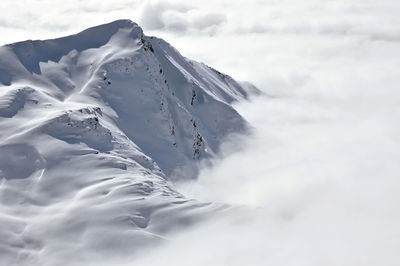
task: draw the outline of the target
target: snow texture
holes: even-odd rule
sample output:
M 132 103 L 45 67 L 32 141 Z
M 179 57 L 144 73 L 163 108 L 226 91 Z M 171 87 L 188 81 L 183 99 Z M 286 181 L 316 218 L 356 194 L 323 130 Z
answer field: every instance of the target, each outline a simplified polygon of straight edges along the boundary
M 138 25 L 128 20 L 121 20 L 88 29 L 78 34 L 53 40 L 20 42 L 0 47 L 0 265 L 54 265 L 79 264 L 89 259 L 134 254 L 139 248 L 163 242 L 171 231 L 203 219 L 204 215 L 225 208 L 216 204 L 206 204 L 185 198 L 171 187 L 170 179 L 190 179 L 196 176 L 199 162 L 217 153 L 222 140 L 227 134 L 246 131 L 246 123 L 230 104 L 234 101 L 246 98 L 249 91 L 230 77 L 202 64 L 186 59 L 170 45 L 161 39 L 145 36 Z

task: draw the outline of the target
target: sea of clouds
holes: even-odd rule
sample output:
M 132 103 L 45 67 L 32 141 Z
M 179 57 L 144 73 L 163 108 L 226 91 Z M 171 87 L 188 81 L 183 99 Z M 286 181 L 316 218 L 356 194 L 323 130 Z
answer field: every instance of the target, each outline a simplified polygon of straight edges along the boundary
M 265 94 L 235 106 L 253 127 L 251 134 L 244 136 L 231 136 L 226 142 L 219 156 L 203 169 L 196 182 L 175 185 L 185 195 L 203 201 L 231 204 L 233 208 L 220 217 L 172 237 L 169 244 L 145 253 L 131 265 L 230 265 L 258 265 L 351 266 L 400 265 L 400 177 L 400 2 L 393 0 L 315 0 L 183 1 L 48 1 L 5 1 L 0 2 L 0 10 L 11 10 L 0 17 L 1 44 L 27 38 L 45 38 L 63 35 L 119 18 L 130 18 L 142 25 L 146 33 L 163 37 L 187 57 L 202 61 L 239 79 L 251 81 Z M 53 6 L 43 13 L 43 7 Z

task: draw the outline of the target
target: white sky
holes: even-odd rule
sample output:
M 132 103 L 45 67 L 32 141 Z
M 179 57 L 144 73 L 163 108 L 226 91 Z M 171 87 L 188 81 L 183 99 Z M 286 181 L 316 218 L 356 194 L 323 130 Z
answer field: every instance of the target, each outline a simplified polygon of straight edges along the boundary
M 128 18 L 138 22 L 147 34 L 165 38 L 185 56 L 202 61 L 241 80 L 251 81 L 272 97 L 240 105 L 239 109 L 255 128 L 254 136 L 241 140 L 242 151 L 214 161 L 215 167 L 205 169 L 196 184 L 183 188 L 187 194 L 202 199 L 262 207 L 263 211 L 244 220 L 212 224 L 183 236 L 181 240 L 157 254 L 161 266 L 167 260 L 173 265 L 185 265 L 190 258 L 192 265 L 262 265 L 353 266 L 400 265 L 400 210 L 400 122 L 400 0 L 264 0 L 144 1 L 116 0 L 112 1 L 2 0 L 0 4 L 0 44 L 27 39 L 56 37 L 75 33 L 88 27 L 122 18 Z M 224 151 L 227 155 L 238 147 L 237 140 L 226 143 Z M 159 264 L 153 259 L 142 265 Z
M 251 80 L 259 86 L 265 82 L 280 82 L 267 80 L 264 69 L 270 74 L 272 66 L 276 72 L 285 67 L 284 74 L 290 69 L 300 75 L 304 68 L 309 68 L 308 62 L 299 62 L 300 54 L 309 53 L 326 56 L 340 52 L 344 57 L 346 52 L 352 52 L 363 44 L 382 41 L 394 43 L 400 42 L 400 17 L 396 11 L 400 10 L 400 2 L 393 0 L 309 0 L 302 1 L 292 0 L 217 0 L 192 1 L 176 0 L 171 1 L 103 0 L 1 0 L 0 5 L 1 14 L 0 19 L 0 43 L 8 43 L 27 39 L 52 38 L 78 32 L 88 27 L 122 18 L 128 18 L 139 23 L 144 28 L 145 33 L 162 37 L 178 48 L 184 55 L 203 61 L 231 74 L 236 78 Z

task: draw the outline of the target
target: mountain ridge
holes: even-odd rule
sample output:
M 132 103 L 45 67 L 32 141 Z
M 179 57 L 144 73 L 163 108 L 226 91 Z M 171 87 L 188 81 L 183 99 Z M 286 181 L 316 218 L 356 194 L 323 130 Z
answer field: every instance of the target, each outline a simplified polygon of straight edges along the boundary
M 120 20 L 88 29 L 75 35 L 50 40 L 21 42 L 0 47 L 0 158 L 0 225 L 10 229 L 0 233 L 0 253 L 8 265 L 55 265 L 81 250 L 86 251 L 75 257 L 84 260 L 91 256 L 130 254 L 138 248 L 151 243 L 162 242 L 173 228 L 193 223 L 224 207 L 217 204 L 207 204 L 187 199 L 173 188 L 169 179 L 191 179 L 197 175 L 199 161 L 210 158 L 216 154 L 224 138 L 229 134 L 247 132 L 247 123 L 230 104 L 234 101 L 248 98 L 247 89 L 230 77 L 205 65 L 185 58 L 168 43 L 158 38 L 146 36 L 137 24 L 129 20 Z

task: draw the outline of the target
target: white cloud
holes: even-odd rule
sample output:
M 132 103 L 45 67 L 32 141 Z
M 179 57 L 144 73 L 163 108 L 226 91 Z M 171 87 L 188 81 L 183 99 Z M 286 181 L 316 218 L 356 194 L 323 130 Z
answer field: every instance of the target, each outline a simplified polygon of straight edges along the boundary
M 143 265 L 186 265 L 239 265 L 400 265 L 398 252 L 400 233 L 398 227 L 400 217 L 398 209 L 400 182 L 398 178 L 400 155 L 400 90 L 400 48 L 398 44 L 400 33 L 400 7 L 397 0 L 316 1 L 274 0 L 228 1 L 169 1 L 147 2 L 122 0 L 116 1 L 17 1 L 4 0 L 0 2 L 0 9 L 4 11 L 0 23 L 1 30 L 0 43 L 30 38 L 59 36 L 122 17 L 141 22 L 146 32 L 165 38 L 186 56 L 203 61 L 237 78 L 253 82 L 273 97 L 242 104 L 238 108 L 256 129 L 254 135 L 226 143 L 225 157 L 216 160 L 213 167 L 204 170 L 198 182 L 185 189 L 186 193 L 200 199 L 260 207 L 259 211 L 237 212 L 178 236 L 168 245 L 151 253 Z M 230 154 L 240 142 L 241 153 Z
M 151 265 L 160 265 L 166 260 L 176 265 L 183 265 L 191 258 L 195 265 L 394 265 L 400 263 L 397 248 L 400 244 L 400 231 L 396 225 L 400 222 L 400 216 L 396 204 L 400 199 L 397 192 L 400 187 L 398 178 L 400 153 L 400 127 L 398 123 L 400 116 L 399 68 L 400 48 L 397 44 L 398 28 L 390 23 L 397 20 L 398 4 L 390 1 L 380 2 L 372 1 L 347 4 L 343 1 L 326 1 L 322 4 L 312 1 L 297 5 L 292 1 L 282 1 L 271 8 L 283 10 L 266 23 L 260 19 L 241 24 L 238 31 L 230 24 L 231 15 L 227 15 L 227 22 L 210 43 L 206 37 L 179 38 L 178 44 L 184 53 L 208 62 L 238 77 L 252 81 L 273 97 L 242 104 L 238 108 L 256 129 L 253 135 L 227 142 L 223 158 L 214 161 L 214 167 L 204 169 L 197 183 L 183 185 L 180 189 L 188 195 L 204 200 L 243 205 L 257 206 L 259 211 L 227 214 L 223 220 L 213 222 L 183 235 L 170 245 L 156 252 L 159 262 L 153 260 Z M 240 152 L 231 154 L 237 147 L 242 142 Z M 200 52 L 194 44 L 204 43 Z M 209 54 L 219 55 L 210 59 Z
M 151 30 L 159 30 L 170 31 L 180 33 L 188 31 L 200 32 L 202 31 L 213 30 L 227 20 L 223 14 L 212 11 L 205 11 L 201 9 L 190 6 L 185 3 L 172 2 L 164 2 L 160 1 L 156 2 L 148 1 L 142 5 L 141 12 L 139 19 L 140 24 L 146 29 Z
M 163 17 L 165 13 L 172 10 L 174 14 L 175 13 L 185 13 L 191 9 L 191 8 L 183 4 L 177 4 L 162 2 L 154 2 L 148 1 L 143 4 L 140 17 L 140 24 L 149 29 L 150 30 L 158 29 L 162 29 L 166 27 L 166 23 L 167 23 Z

